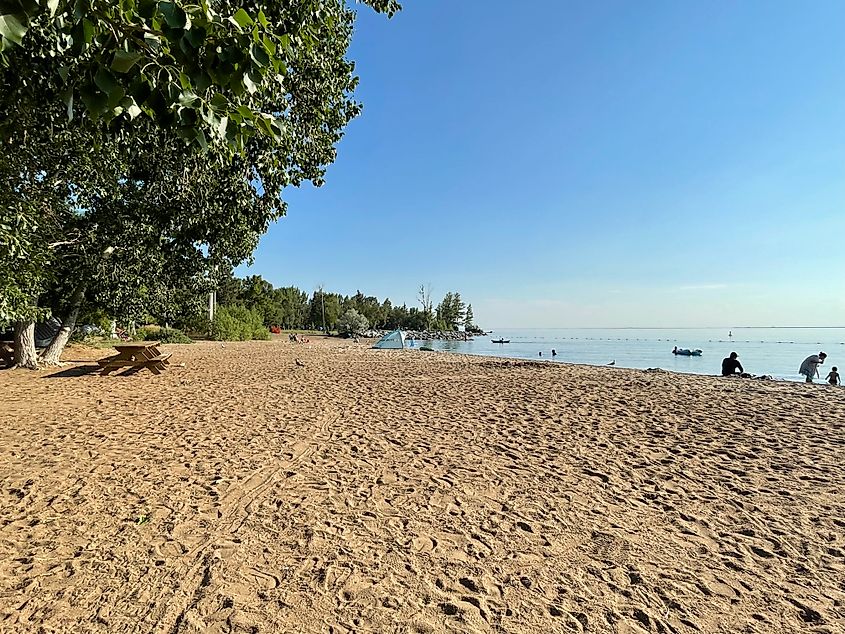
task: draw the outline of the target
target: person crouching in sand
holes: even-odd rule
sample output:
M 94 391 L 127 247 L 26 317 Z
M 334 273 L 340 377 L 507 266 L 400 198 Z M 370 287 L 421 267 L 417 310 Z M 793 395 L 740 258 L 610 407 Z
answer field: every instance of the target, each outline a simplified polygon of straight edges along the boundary
M 825 352 L 821 352 L 817 355 L 809 355 L 802 363 L 799 370 L 799 374 L 806 376 L 806 383 L 812 383 L 814 377 L 819 376 L 818 365 L 823 364 L 826 357 L 827 356 Z
M 827 376 L 826 379 L 830 385 L 841 385 L 840 376 L 838 372 L 838 369 L 835 365 Z
M 734 376 L 740 376 L 743 374 L 744 370 L 741 364 L 738 360 L 738 354 L 735 352 L 731 352 L 728 358 L 723 359 L 721 371 L 723 377 Z

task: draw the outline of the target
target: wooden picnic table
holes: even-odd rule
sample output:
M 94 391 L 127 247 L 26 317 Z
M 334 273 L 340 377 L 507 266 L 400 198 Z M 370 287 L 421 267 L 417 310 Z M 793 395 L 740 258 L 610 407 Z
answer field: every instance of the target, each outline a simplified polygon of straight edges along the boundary
M 102 368 L 101 375 L 107 375 L 116 370 L 128 367 L 130 372 L 137 372 L 146 367 L 155 374 L 160 374 L 169 363 L 170 353 L 164 355 L 158 348 L 160 342 L 142 341 L 117 344 L 113 346 L 117 351 L 117 355 L 97 362 Z

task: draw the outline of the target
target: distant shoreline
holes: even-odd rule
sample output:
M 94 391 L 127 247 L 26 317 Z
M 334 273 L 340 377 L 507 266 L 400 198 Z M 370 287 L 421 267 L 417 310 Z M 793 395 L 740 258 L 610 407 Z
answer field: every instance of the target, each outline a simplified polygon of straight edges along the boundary
M 499 330 L 730 330 L 741 330 L 754 329 L 758 330 L 773 329 L 823 329 L 827 330 L 834 329 L 841 329 L 845 330 L 845 325 L 841 326 L 578 326 L 556 327 L 510 327 L 500 326 L 496 328 Z M 496 329 L 492 329 L 488 332 L 492 332 Z

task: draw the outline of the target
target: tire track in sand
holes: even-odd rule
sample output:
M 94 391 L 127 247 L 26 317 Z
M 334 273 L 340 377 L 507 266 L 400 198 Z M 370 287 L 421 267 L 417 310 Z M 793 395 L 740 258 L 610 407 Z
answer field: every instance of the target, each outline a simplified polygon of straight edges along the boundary
M 288 479 L 283 474 L 309 456 L 322 444 L 332 439 L 331 426 L 341 418 L 341 413 L 326 413 L 321 416 L 321 422 L 314 433 L 309 434 L 310 440 L 303 440 L 292 444 L 291 458 L 260 467 L 240 482 L 231 486 L 222 497 L 219 511 L 218 528 L 183 556 L 191 561 L 184 569 L 173 572 L 175 577 L 183 579 L 179 589 L 183 598 L 181 601 L 176 597 L 169 601 L 165 613 L 157 622 L 154 632 L 177 634 L 182 630 L 189 612 L 200 600 L 206 587 L 210 586 L 212 569 L 215 559 L 215 549 L 219 546 L 226 547 L 240 542 L 236 537 L 224 544 L 220 542 L 235 536 L 250 514 L 250 507 L 279 480 Z

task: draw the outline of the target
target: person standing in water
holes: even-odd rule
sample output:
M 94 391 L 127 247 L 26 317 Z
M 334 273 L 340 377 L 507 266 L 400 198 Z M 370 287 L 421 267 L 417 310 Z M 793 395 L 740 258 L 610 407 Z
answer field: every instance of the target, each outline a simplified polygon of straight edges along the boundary
M 819 375 L 818 369 L 818 365 L 823 364 L 826 357 L 826 353 L 822 351 L 817 355 L 810 355 L 803 361 L 799 369 L 799 373 L 807 378 L 805 382 L 810 383 L 813 383 L 813 378 Z

